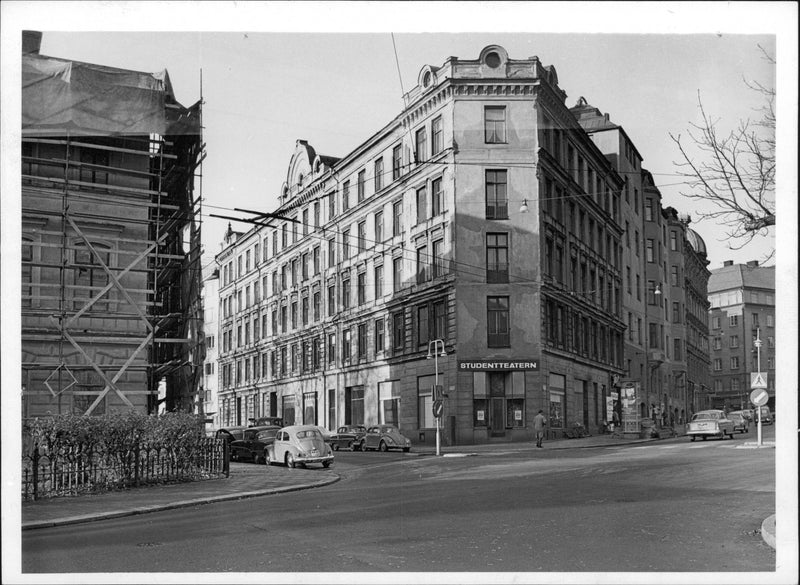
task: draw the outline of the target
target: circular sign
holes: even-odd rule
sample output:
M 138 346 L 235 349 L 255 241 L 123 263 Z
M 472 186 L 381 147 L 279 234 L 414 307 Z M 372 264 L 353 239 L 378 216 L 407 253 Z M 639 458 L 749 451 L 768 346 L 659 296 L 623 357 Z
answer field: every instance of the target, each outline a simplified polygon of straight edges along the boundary
M 750 400 L 754 405 L 759 406 L 763 406 L 768 402 L 769 396 L 768 392 L 763 389 L 759 388 L 752 391 L 750 395 Z

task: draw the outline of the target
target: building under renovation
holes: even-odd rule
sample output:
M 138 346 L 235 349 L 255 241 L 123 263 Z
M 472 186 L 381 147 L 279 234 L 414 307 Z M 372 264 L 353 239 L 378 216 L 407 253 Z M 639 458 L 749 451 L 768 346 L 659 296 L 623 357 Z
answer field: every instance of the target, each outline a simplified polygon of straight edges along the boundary
M 187 108 L 176 102 L 167 73 L 145 73 L 39 55 L 40 33 L 24 33 L 22 63 L 22 230 L 21 353 L 23 418 L 60 413 L 95 414 L 132 408 L 146 413 L 161 410 L 191 410 L 202 371 L 203 350 L 200 255 L 199 197 L 194 190 L 202 155 L 201 102 Z

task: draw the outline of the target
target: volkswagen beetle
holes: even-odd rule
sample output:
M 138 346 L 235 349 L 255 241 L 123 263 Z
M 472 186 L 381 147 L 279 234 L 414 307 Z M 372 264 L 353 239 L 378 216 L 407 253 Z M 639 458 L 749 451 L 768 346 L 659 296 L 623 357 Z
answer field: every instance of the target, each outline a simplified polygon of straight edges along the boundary
M 366 434 L 366 427 L 361 425 L 346 425 L 338 428 L 335 434 L 331 435 L 330 440 L 330 444 L 334 450 L 338 450 L 344 448 L 355 450 L 360 449 L 361 445 L 361 440 Z
M 325 441 L 322 433 L 318 427 L 313 425 L 294 425 L 280 429 L 271 445 L 267 449 L 267 464 L 283 463 L 288 467 L 293 468 L 299 465 L 304 466 L 310 463 L 320 463 L 326 468 L 330 467 L 335 459 L 331 448 Z
M 372 449 L 377 449 L 381 451 L 387 451 L 390 449 L 401 449 L 405 452 L 409 452 L 411 448 L 411 442 L 408 438 L 401 434 L 397 427 L 390 425 L 377 425 L 369 428 L 366 433 L 360 444 L 360 450 L 364 451 Z

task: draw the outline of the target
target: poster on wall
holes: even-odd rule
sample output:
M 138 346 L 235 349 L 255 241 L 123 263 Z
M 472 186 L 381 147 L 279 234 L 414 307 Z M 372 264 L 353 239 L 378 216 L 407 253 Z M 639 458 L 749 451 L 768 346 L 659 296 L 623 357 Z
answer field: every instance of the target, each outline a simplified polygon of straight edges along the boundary
M 639 421 L 637 405 L 637 398 L 639 394 L 639 382 L 624 382 L 621 388 L 622 420 L 623 433 L 639 433 Z

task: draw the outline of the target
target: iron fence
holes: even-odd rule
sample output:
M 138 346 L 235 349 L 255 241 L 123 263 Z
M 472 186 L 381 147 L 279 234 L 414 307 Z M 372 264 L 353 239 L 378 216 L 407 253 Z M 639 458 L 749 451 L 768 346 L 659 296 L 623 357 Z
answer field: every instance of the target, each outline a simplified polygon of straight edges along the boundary
M 177 447 L 154 444 L 138 444 L 132 449 L 112 449 L 101 445 L 79 444 L 40 450 L 39 446 L 34 446 L 32 454 L 22 457 L 22 496 L 24 500 L 34 500 L 50 497 L 84 494 L 152 484 L 213 479 L 229 475 L 228 442 L 219 439 L 205 438 L 190 447 Z

